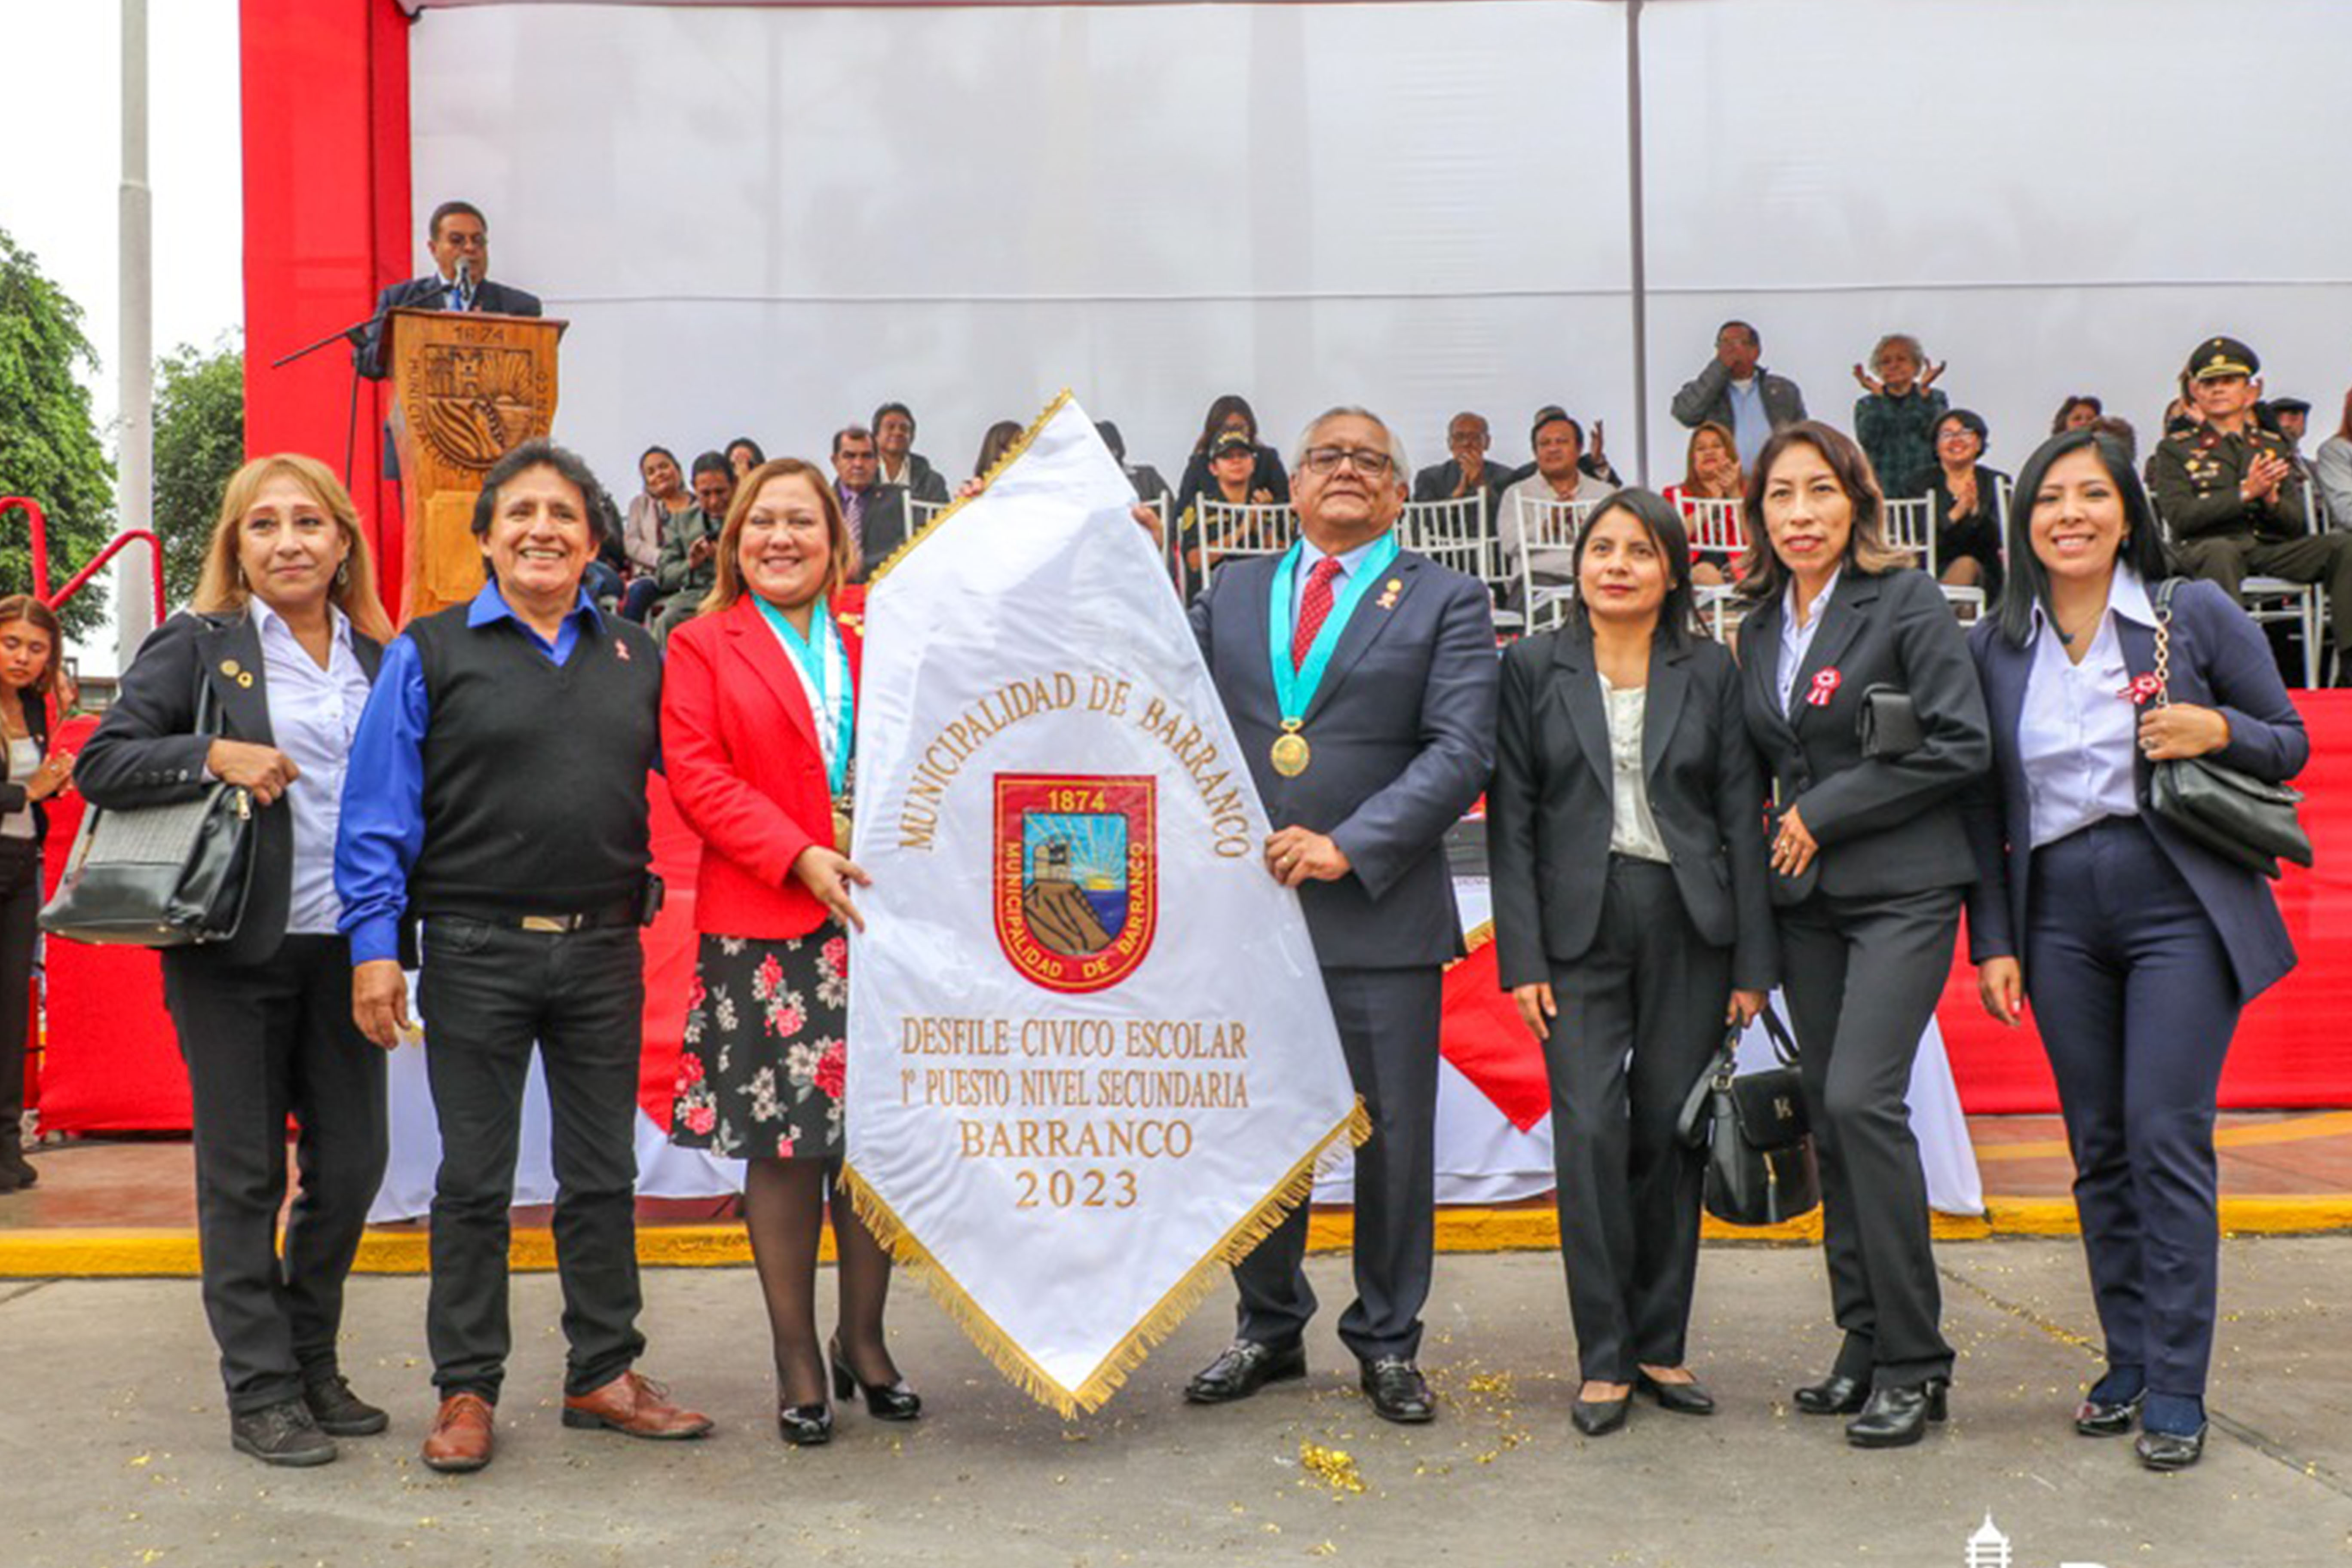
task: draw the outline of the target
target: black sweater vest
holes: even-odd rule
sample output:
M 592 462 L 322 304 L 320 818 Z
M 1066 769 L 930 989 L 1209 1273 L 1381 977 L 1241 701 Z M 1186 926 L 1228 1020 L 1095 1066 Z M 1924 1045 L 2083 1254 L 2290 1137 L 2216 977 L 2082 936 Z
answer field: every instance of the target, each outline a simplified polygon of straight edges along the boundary
M 468 605 L 460 604 L 412 622 L 405 631 L 417 648 L 428 701 L 423 777 L 424 844 L 410 876 L 409 906 L 414 913 L 569 914 L 593 912 L 638 895 L 650 863 L 647 773 L 656 759 L 661 669 L 658 647 L 640 627 L 607 617 L 601 631 L 583 623 L 567 661 L 559 668 L 520 622 L 503 618 L 475 628 L 467 625 Z

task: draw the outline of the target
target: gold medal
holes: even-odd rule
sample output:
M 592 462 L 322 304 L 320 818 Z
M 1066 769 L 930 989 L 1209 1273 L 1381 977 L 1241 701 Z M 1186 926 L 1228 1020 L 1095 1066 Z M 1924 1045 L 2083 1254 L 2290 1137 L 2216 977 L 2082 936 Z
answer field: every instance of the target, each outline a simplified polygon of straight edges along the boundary
M 1301 721 L 1285 721 L 1283 733 L 1276 738 L 1271 749 L 1271 760 L 1276 771 L 1284 777 L 1296 777 L 1307 771 L 1311 760 L 1311 751 L 1307 740 L 1299 731 Z
M 833 824 L 835 847 L 838 852 L 845 857 L 850 854 L 852 837 L 852 818 L 847 812 L 836 809 L 833 813 Z

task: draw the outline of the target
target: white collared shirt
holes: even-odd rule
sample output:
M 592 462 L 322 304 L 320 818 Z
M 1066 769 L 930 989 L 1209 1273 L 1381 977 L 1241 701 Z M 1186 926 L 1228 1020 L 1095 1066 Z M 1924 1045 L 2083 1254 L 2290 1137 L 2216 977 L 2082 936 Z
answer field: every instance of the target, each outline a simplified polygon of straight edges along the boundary
M 248 602 L 262 651 L 267 702 L 274 744 L 295 763 L 299 773 L 284 796 L 293 825 L 292 886 L 286 931 L 289 935 L 334 935 L 341 906 L 334 886 L 332 860 L 351 747 L 371 686 L 353 648 L 350 621 L 337 606 L 328 606 L 333 626 L 329 664 L 323 670 L 306 651 L 284 619 L 256 596 Z
M 2081 663 L 2071 660 L 2054 626 L 2038 604 L 2033 611 L 2033 653 L 2019 722 L 2018 743 L 2031 805 L 2031 844 L 2036 849 L 2109 816 L 2132 816 L 2137 810 L 2135 773 L 2135 741 L 2141 707 L 2127 695 L 2131 679 L 2116 624 L 2119 615 L 2152 630 L 2156 616 L 2144 585 L 2136 575 L 2119 564 L 2112 581 L 2108 603 Z
M 1780 647 L 1776 674 L 1778 697 L 1784 714 L 1791 714 L 1795 685 L 1805 658 L 1829 607 L 1843 567 L 1835 568 L 1811 604 L 1811 616 L 1800 627 L 1796 612 L 1798 584 L 1792 573 L 1784 595 Z

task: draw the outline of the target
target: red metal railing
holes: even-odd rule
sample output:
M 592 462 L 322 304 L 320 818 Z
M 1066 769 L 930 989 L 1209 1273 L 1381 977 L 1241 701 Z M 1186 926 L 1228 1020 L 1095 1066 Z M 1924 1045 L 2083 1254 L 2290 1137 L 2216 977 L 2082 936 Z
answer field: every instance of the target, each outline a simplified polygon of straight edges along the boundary
M 155 623 L 160 625 L 166 616 L 161 539 L 151 530 L 131 528 L 117 534 L 58 591 L 51 592 L 46 516 L 37 503 L 26 497 L 0 497 L 0 517 L 14 508 L 26 511 L 30 523 L 32 570 L 36 595 L 53 609 L 65 604 L 126 545 L 143 542 L 153 553 L 152 598 Z

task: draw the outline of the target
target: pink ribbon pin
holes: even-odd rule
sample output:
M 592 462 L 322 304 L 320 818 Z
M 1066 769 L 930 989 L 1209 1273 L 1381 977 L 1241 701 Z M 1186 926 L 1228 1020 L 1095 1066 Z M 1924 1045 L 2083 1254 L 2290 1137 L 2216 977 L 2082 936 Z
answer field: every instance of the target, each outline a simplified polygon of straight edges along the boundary
M 1804 700 L 1810 706 L 1826 707 L 1842 681 L 1842 675 L 1834 667 L 1818 671 Z
M 2161 691 L 2161 684 L 2153 673 L 2144 673 L 2135 678 L 2127 686 L 2118 692 L 2118 696 L 2131 701 L 2136 705 L 2144 705 Z

